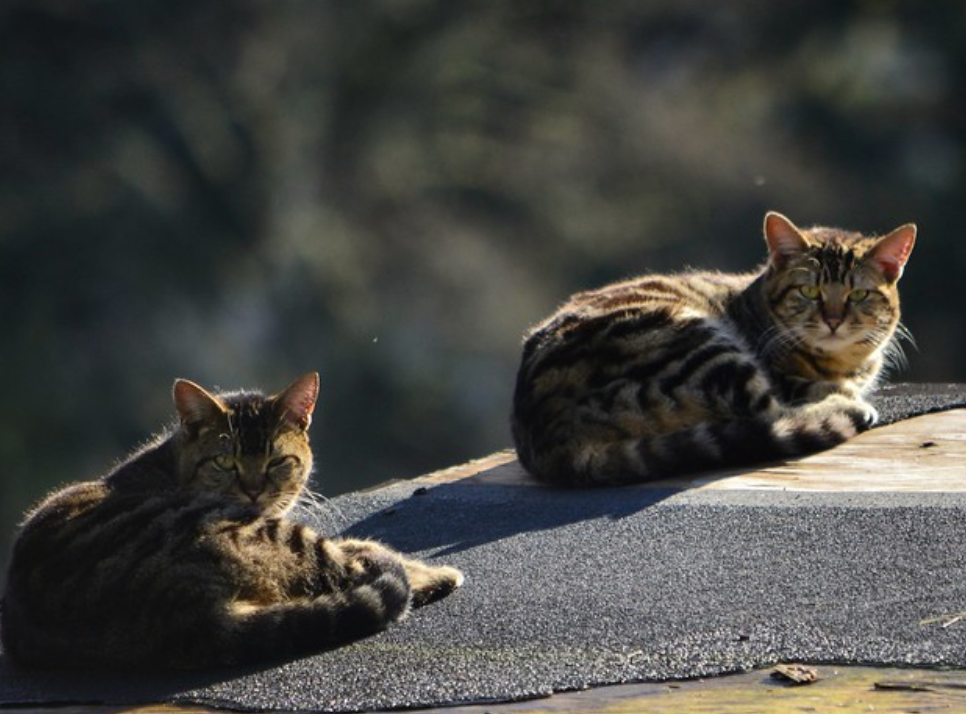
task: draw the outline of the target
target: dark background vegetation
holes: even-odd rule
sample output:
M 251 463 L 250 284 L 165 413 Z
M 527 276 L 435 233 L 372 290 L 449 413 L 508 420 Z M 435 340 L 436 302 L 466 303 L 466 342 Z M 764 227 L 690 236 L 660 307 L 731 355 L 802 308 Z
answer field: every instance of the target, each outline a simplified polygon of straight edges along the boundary
M 97 475 L 171 418 L 170 382 L 181 375 L 208 386 L 280 388 L 303 371 L 322 372 L 322 397 L 313 430 L 318 457 L 317 488 L 328 495 L 438 468 L 509 446 L 507 416 L 521 333 L 573 290 L 644 271 L 696 266 L 746 271 L 763 259 L 760 223 L 766 209 L 780 209 L 802 224 L 830 224 L 881 233 L 910 220 L 920 224 L 920 241 L 903 282 L 907 323 L 919 341 L 903 380 L 963 381 L 966 242 L 959 236 L 966 208 L 966 5 L 959 0 L 916 2 L 785 1 L 781 2 L 442 0 L 90 0 L 8 0 L 0 6 L 0 273 L 3 338 L 0 350 L 0 553 L 24 508 L 58 483 Z

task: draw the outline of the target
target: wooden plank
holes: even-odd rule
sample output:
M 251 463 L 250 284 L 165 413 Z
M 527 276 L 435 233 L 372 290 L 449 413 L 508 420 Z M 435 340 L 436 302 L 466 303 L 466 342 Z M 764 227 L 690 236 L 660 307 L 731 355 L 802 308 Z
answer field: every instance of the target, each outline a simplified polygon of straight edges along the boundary
M 694 489 L 753 489 L 844 492 L 966 492 L 966 410 L 953 410 L 918 417 L 869 431 L 833 449 L 796 460 L 754 468 L 724 470 L 650 482 L 631 488 Z M 484 458 L 422 477 L 415 481 L 428 485 L 457 482 L 475 485 L 513 485 L 529 487 L 540 485 L 527 474 L 516 460 L 512 451 L 503 451 Z
M 819 679 L 814 684 L 798 685 L 783 683 L 771 677 L 768 670 L 684 682 L 630 684 L 602 687 L 579 692 L 562 693 L 543 699 L 505 703 L 490 703 L 429 709 L 409 710 L 414 714 L 652 714 L 801 714 L 807 712 L 841 712 L 846 714 L 872 711 L 889 714 L 941 711 L 966 711 L 966 671 L 948 671 L 840 666 L 816 666 Z M 219 710 L 204 707 L 153 704 L 138 706 L 108 706 L 16 707 L 17 714 L 213 714 Z
M 695 485 L 704 488 L 729 489 L 746 488 L 820 491 L 911 492 L 966 492 L 966 410 L 955 410 L 918 417 L 866 432 L 835 448 L 796 461 L 745 472 L 732 471 L 721 475 L 695 479 Z
M 766 670 L 709 679 L 683 682 L 621 685 L 555 695 L 546 699 L 498 705 L 456 707 L 435 711 L 439 714 L 601 714 L 803 714 L 807 712 L 876 712 L 890 714 L 939 711 L 966 711 L 966 673 L 828 666 L 818 668 L 820 680 L 811 685 L 789 685 L 774 680 Z M 412 714 L 431 714 L 429 709 Z

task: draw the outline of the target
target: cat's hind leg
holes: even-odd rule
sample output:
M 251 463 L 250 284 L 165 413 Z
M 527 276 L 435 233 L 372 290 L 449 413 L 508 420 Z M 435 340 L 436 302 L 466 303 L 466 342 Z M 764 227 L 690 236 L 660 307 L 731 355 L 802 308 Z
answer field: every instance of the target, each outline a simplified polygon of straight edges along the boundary
M 405 617 L 411 607 L 412 595 L 406 571 L 400 559 L 373 547 L 346 559 L 345 567 L 336 579 L 322 578 L 330 582 L 317 594 L 267 600 L 242 598 L 232 601 L 214 618 L 215 626 L 207 628 L 209 635 L 186 650 L 181 646 L 187 642 L 179 642 L 176 656 L 169 657 L 167 663 L 180 668 L 194 668 L 203 666 L 245 664 L 291 658 L 338 647 L 372 635 L 385 629 L 392 623 Z M 338 548 L 337 544 L 330 541 L 325 545 Z

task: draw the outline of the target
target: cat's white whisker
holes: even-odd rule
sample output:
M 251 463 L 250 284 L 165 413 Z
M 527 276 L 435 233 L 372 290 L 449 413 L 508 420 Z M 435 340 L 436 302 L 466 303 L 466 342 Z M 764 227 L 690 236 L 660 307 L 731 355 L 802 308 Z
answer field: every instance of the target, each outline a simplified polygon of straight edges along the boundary
M 340 532 L 350 525 L 350 520 L 340 508 L 330 499 L 319 493 L 306 488 L 301 493 L 293 508 L 293 512 L 299 514 L 302 518 L 315 527 L 328 532 Z

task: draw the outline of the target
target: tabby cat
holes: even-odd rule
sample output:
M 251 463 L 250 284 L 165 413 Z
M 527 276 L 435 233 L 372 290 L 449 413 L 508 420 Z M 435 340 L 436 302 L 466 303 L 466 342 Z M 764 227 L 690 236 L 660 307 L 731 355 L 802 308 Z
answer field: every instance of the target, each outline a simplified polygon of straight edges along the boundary
M 274 397 L 245 391 L 213 395 L 188 380 L 175 381 L 173 395 L 180 423 L 131 456 L 101 480 L 75 484 L 51 495 L 27 516 L 14 547 L 0 619 L 3 650 L 22 664 L 40 667 L 195 668 L 288 658 L 335 646 L 374 633 L 406 615 L 409 609 L 446 595 L 462 583 L 462 575 L 454 568 L 430 566 L 404 557 L 373 541 L 329 540 L 285 517 L 303 492 L 313 463 L 307 432 L 318 394 L 318 375 L 308 373 Z
M 897 285 L 915 242 L 916 226 L 906 224 L 880 238 L 824 226 L 801 230 L 786 217 L 769 211 L 763 224 L 769 259 L 763 269 L 747 275 L 704 272 L 646 276 L 578 294 L 526 335 L 514 398 L 512 426 L 520 462 L 538 479 L 559 484 L 586 485 L 634 482 L 721 466 L 734 466 L 801 455 L 834 446 L 872 425 L 878 414 L 865 400 L 886 362 L 901 358 L 896 338 L 908 335 L 901 326 Z

